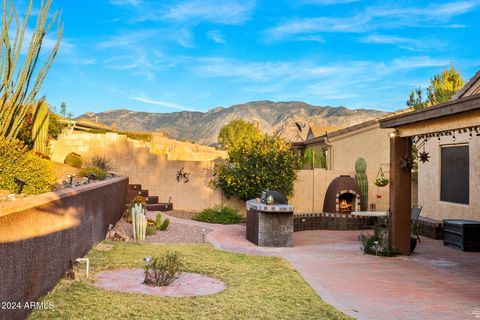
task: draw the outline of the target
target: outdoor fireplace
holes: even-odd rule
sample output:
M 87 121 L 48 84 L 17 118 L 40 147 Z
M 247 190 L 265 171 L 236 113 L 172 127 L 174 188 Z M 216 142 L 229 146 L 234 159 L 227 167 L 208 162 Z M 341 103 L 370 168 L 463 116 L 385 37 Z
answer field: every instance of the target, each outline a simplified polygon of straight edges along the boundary
M 326 191 L 324 203 L 323 212 L 330 213 L 350 213 L 353 211 L 360 211 L 360 203 L 361 199 L 360 195 L 361 193 L 359 188 L 355 181 L 351 176 L 346 175 L 342 175 L 334 179 L 333 179 Z

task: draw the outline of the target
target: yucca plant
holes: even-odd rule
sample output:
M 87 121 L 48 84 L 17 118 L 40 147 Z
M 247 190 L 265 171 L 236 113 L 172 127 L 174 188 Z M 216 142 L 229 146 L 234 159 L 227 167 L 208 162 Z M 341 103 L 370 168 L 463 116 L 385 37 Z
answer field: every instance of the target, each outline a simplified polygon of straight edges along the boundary
M 94 155 L 90 160 L 88 163 L 88 166 L 95 167 L 99 168 L 107 172 L 111 172 L 111 171 L 115 170 L 113 166 L 111 164 L 110 160 L 109 160 L 104 157 L 96 155 Z

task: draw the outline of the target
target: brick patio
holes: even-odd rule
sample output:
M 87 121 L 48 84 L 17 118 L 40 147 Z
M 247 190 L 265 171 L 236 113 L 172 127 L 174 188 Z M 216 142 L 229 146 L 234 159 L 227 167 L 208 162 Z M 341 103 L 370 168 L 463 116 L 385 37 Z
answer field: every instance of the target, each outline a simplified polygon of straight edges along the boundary
M 204 224 L 192 221 L 173 218 L 177 223 L 193 223 L 207 226 L 215 231 L 208 234 L 207 238 L 216 248 L 235 252 L 284 257 L 297 270 L 319 295 L 324 300 L 338 309 L 358 319 L 471 319 L 480 318 L 480 253 L 468 253 L 444 246 L 442 241 L 422 237 L 422 242 L 417 245 L 416 253 L 412 255 L 387 258 L 365 255 L 360 252 L 360 243 L 358 239 L 359 231 L 337 231 L 323 230 L 294 232 L 294 248 L 260 248 L 245 240 L 245 227 L 237 225 L 233 226 L 224 226 Z

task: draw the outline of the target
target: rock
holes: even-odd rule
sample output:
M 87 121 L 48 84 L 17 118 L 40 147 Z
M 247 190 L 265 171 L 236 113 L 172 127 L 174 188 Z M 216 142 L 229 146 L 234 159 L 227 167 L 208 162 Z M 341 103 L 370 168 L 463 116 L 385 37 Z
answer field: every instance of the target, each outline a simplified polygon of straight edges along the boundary
M 111 238 L 112 241 L 122 241 L 127 242 L 129 241 L 129 237 L 125 234 L 117 230 Z

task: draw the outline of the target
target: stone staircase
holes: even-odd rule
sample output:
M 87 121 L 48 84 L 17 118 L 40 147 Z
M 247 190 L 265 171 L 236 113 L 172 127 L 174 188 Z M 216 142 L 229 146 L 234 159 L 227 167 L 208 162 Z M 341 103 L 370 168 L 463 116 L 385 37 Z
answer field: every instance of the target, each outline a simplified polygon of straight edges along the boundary
M 145 209 L 148 211 L 169 211 L 173 210 L 173 203 L 158 203 L 158 196 L 150 196 L 148 190 L 142 189 L 142 184 L 129 184 L 127 190 L 125 205 L 127 209 L 131 202 L 135 197 L 139 195 L 145 198 L 147 204 Z

